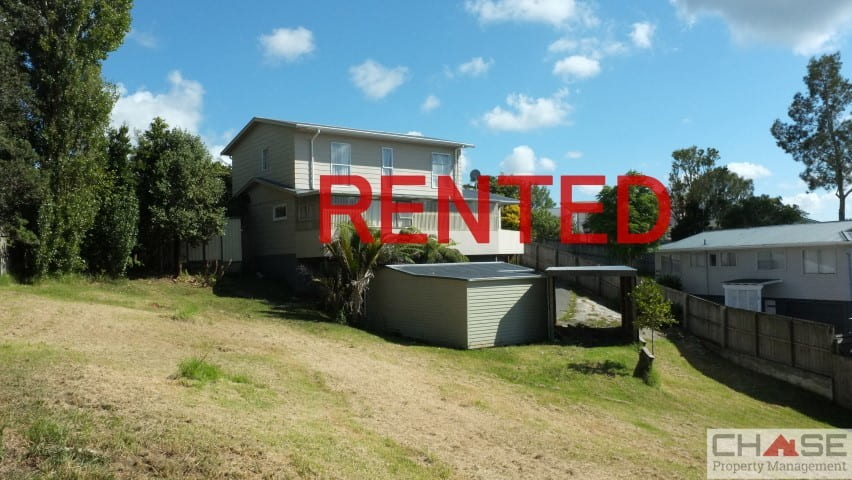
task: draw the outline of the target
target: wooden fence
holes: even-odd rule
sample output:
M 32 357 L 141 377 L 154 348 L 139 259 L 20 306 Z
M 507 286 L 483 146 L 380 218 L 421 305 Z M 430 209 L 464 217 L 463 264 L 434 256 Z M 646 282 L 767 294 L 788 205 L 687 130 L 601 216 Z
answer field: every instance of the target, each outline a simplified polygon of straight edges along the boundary
M 852 408 L 852 357 L 840 355 L 834 349 L 835 338 L 834 326 L 830 324 L 728 307 L 673 289 L 662 287 L 664 294 L 682 314 L 682 329 L 714 346 L 720 355 L 738 365 L 801 387 L 826 397 L 847 408 Z M 549 245 L 527 244 L 521 262 L 526 266 L 542 271 L 551 266 L 582 266 L 606 264 L 599 255 L 588 256 L 583 249 L 570 250 Z M 585 276 L 574 279 L 580 286 L 615 304 L 621 301 L 618 278 Z
M 848 408 L 852 408 L 852 358 L 837 354 L 833 347 L 836 338 L 833 325 L 783 316 L 728 307 L 670 288 L 662 287 L 664 294 L 680 312 L 684 330 L 715 346 L 721 355 L 739 365 L 796 385 L 831 399 Z

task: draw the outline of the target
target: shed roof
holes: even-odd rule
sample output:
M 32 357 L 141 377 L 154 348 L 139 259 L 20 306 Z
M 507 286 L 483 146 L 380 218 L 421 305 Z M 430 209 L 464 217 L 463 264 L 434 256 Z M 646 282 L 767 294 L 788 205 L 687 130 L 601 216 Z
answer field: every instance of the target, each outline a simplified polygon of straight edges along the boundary
M 253 117 L 222 151 L 221 155 L 231 155 L 234 148 L 255 124 L 265 124 L 282 126 L 313 133 L 318 131 L 328 133 L 357 137 L 363 137 L 389 141 L 397 141 L 409 143 L 416 143 L 458 148 L 474 148 L 472 144 L 417 135 L 412 135 L 370 130 L 356 129 L 352 128 L 272 119 L 259 117 Z
M 467 262 L 463 263 L 417 264 L 404 264 L 390 265 L 386 267 L 406 274 L 418 276 L 455 279 L 469 281 L 481 281 L 486 280 L 543 278 L 541 274 L 536 273 L 533 269 L 503 262 Z
M 754 248 L 776 246 L 806 246 L 843 244 L 852 245 L 852 221 L 837 221 L 831 222 L 783 225 L 725 230 L 709 231 L 694 235 L 678 241 L 660 246 L 660 252 L 698 250 L 708 250 L 724 248 Z

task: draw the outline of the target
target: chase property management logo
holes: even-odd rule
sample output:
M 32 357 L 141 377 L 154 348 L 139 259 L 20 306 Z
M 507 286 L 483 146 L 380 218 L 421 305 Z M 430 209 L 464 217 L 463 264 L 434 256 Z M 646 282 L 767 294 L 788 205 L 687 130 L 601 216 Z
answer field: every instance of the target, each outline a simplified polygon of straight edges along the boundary
M 707 434 L 707 479 L 852 479 L 852 430 L 832 429 L 708 429 Z

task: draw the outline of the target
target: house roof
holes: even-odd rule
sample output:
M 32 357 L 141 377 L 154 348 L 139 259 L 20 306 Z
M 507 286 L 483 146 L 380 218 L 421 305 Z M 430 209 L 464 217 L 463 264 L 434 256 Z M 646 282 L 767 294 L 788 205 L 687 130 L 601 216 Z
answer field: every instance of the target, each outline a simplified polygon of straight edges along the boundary
M 503 262 L 466 262 L 464 263 L 420 264 L 409 264 L 387 265 L 387 268 L 410 275 L 428 277 L 455 279 L 467 281 L 478 281 L 504 279 L 521 279 L 544 278 L 539 274 L 535 273 L 533 269 Z
M 253 117 L 240 131 L 222 151 L 220 155 L 231 155 L 234 148 L 250 130 L 255 124 L 267 124 L 292 128 L 310 133 L 331 133 L 348 136 L 369 138 L 383 140 L 432 145 L 457 148 L 474 148 L 473 144 L 422 136 L 370 130 L 356 129 L 352 128 L 317 124 L 279 120 L 257 117 Z
M 801 246 L 852 245 L 852 221 L 830 222 L 784 225 L 713 231 L 709 231 L 694 235 L 678 241 L 662 245 L 659 250 L 663 252 L 690 251 L 770 247 Z

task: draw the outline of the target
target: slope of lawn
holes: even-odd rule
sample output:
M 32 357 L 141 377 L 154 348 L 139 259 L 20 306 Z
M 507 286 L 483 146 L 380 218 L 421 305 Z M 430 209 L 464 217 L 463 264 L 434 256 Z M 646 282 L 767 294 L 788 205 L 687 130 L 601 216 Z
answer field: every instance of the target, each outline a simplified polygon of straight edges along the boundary
M 0 478 L 690 478 L 704 477 L 705 429 L 719 427 L 799 427 L 852 426 L 852 414 L 806 392 L 735 367 L 674 331 L 655 344 L 661 383 L 653 388 L 630 376 L 637 356 L 635 346 L 612 344 L 582 329 L 568 332 L 561 343 L 462 351 L 419 345 L 328 322 L 308 304 L 290 297 L 279 284 L 254 280 L 227 279 L 213 290 L 167 280 L 99 282 L 74 277 L 28 286 L 0 280 Z

